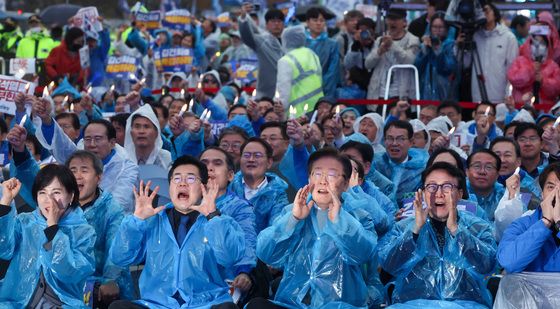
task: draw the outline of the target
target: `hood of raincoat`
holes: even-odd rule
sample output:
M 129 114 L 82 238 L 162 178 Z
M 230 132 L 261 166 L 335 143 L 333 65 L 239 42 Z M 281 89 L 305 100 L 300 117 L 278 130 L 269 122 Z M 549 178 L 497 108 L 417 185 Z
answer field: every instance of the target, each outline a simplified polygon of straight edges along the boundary
M 170 86 L 171 84 L 171 82 L 174 77 L 178 77 L 185 81 L 187 80 L 187 77 L 185 73 L 183 72 L 176 72 L 172 74 L 168 81 L 167 85 Z
M 429 133 L 428 127 L 422 122 L 418 119 L 413 119 L 409 121 L 413 128 L 413 132 L 416 133 L 421 131 L 425 131 L 427 135 L 427 142 L 424 148 L 423 149 L 427 151 L 428 151 L 431 144 L 431 137 Z
M 127 120 L 126 125 L 124 147 L 130 160 L 133 162 L 138 162 L 136 155 L 135 146 L 132 139 L 131 132 L 132 120 L 135 115 L 139 115 L 148 119 L 149 119 L 156 128 L 158 133 L 155 142 L 155 146 L 146 163 L 147 164 L 153 164 L 157 157 L 160 150 L 162 149 L 163 143 L 161 136 L 161 131 L 157 117 L 153 111 L 150 105 L 147 104 L 142 106 L 130 115 Z
M 549 27 L 550 31 L 546 38 L 548 42 L 547 53 L 546 59 L 553 59 L 553 55 L 556 48 L 558 48 L 558 31 L 554 24 L 545 18 L 540 20 L 540 24 L 541 23 Z M 533 36 L 529 35 L 524 43 L 519 49 L 519 55 L 526 57 L 529 59 L 533 59 L 531 45 L 532 41 L 532 37 Z
M 295 26 L 285 29 L 282 35 L 282 44 L 284 48 L 288 51 L 302 47 L 306 47 L 306 38 L 305 27 L 301 26 Z
M 523 109 L 521 109 L 516 115 L 513 119 L 512 121 L 524 122 L 529 123 L 535 123 L 535 119 L 533 117 L 527 110 Z
M 430 121 L 426 126 L 428 131 L 435 131 L 440 133 L 441 134 L 446 135 L 450 132 L 449 131 L 453 126 L 451 120 L 446 116 L 438 116 Z
M 82 210 L 79 206 L 72 209 L 67 207 L 66 213 L 59 219 L 58 225 L 63 226 L 72 226 L 77 225 L 88 224 L 83 214 Z M 37 207 L 33 213 L 33 221 L 39 224 L 46 226 L 46 218 L 42 214 L 40 209 L 37 205 Z
M 61 83 L 56 88 L 52 93 L 51 96 L 52 97 L 59 95 L 70 95 L 75 99 L 79 99 L 81 98 L 81 94 L 73 87 L 71 85 L 68 81 L 67 77 L 65 77 Z
M 370 118 L 373 121 L 377 128 L 377 133 L 374 141 L 369 143 L 375 146 L 376 145 L 380 145 L 383 137 L 384 121 L 380 114 L 374 113 L 368 113 L 356 119 L 353 126 L 354 132 L 359 132 L 359 126 L 361 121 L 366 118 Z
M 211 70 L 203 75 L 203 79 L 204 79 L 204 77 L 210 74 L 211 75 L 218 81 L 219 88 L 223 87 L 222 86 L 222 83 L 220 79 L 219 73 L 215 70 Z M 202 80 L 200 81 L 201 83 L 202 81 Z
M 253 137 L 256 135 L 254 131 L 253 127 L 249 119 L 246 115 L 238 115 L 234 117 L 227 123 L 226 127 L 231 127 L 235 126 L 240 128 L 244 130 L 247 133 L 249 137 Z
M 163 29 L 159 29 L 154 32 L 154 36 L 156 37 L 160 34 L 158 33 L 164 33 L 166 37 L 167 41 L 165 44 L 157 46 L 159 47 L 157 48 L 168 48 L 172 47 L 172 37 L 171 33 L 167 30 Z

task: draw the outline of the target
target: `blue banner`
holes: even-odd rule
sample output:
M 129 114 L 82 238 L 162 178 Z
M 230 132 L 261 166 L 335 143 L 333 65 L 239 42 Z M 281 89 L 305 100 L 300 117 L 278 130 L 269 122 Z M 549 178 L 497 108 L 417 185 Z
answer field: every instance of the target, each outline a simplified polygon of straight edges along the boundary
M 123 78 L 127 78 L 131 73 L 135 73 L 138 66 L 137 58 L 129 56 L 124 56 L 118 57 L 112 56 L 108 58 L 108 63 L 106 69 L 107 78 L 119 79 Z
M 194 54 L 192 49 L 184 48 L 167 48 L 163 49 L 159 49 L 154 51 L 154 60 L 156 67 L 159 72 L 190 72 L 192 67 L 193 59 Z
M 162 25 L 172 30 L 191 31 L 191 16 L 189 11 L 185 9 L 177 9 L 179 10 L 174 10 L 166 12 L 164 17 L 162 21 Z

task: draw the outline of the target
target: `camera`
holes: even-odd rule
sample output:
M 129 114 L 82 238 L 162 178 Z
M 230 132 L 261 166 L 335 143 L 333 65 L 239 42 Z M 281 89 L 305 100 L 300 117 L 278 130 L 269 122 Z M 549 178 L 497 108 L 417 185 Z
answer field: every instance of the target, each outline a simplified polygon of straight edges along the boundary
M 441 41 L 439 37 L 431 36 L 430 38 L 432 46 L 437 46 L 441 44 Z
M 449 5 L 445 18 L 445 21 L 461 29 L 461 31 L 465 34 L 466 38 L 465 43 L 472 42 L 472 37 L 477 29 L 485 24 L 486 20 L 480 0 L 452 0 Z
M 362 30 L 360 33 L 360 39 L 363 40 L 368 40 L 372 38 L 372 37 L 369 31 L 367 30 Z

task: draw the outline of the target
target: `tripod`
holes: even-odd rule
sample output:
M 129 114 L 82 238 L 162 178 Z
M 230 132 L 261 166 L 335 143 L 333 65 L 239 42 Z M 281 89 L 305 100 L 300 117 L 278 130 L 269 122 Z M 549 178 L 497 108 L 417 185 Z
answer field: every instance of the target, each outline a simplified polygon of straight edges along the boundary
M 479 54 L 476 43 L 472 38 L 472 34 L 469 36 L 467 36 L 465 42 L 459 45 L 459 49 L 457 57 L 458 58 L 459 72 L 461 72 L 460 77 L 455 79 L 452 87 L 453 91 L 450 91 L 448 99 L 452 99 L 454 97 L 458 97 L 457 88 L 460 78 L 465 74 L 461 74 L 465 71 L 464 64 L 464 58 L 466 54 L 470 53 L 472 57 L 471 58 L 471 64 L 466 68 L 470 78 L 473 66 L 476 77 L 477 83 L 481 97 L 481 101 L 488 101 L 488 97 L 487 90 L 485 84 L 485 78 L 483 73 L 482 66 Z M 473 87 L 472 83 L 470 87 Z M 470 79 L 468 82 L 470 83 Z M 457 96 L 453 95 L 457 94 Z

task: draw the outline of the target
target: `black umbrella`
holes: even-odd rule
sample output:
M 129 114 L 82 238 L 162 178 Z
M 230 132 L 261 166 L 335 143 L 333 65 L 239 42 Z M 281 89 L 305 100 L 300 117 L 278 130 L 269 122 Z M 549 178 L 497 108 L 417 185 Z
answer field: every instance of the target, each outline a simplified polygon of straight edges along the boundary
M 336 14 L 329 9 L 321 5 L 307 5 L 305 6 L 301 6 L 296 8 L 296 10 L 295 15 L 297 19 L 301 21 L 305 21 L 306 19 L 306 15 L 307 11 L 311 8 L 318 8 L 322 10 L 324 15 L 325 20 L 329 20 L 336 17 Z
M 52 5 L 47 7 L 41 11 L 39 15 L 44 25 L 49 27 L 55 24 L 58 25 L 63 25 L 67 24 L 69 18 L 74 16 L 82 6 L 71 4 L 58 4 Z

